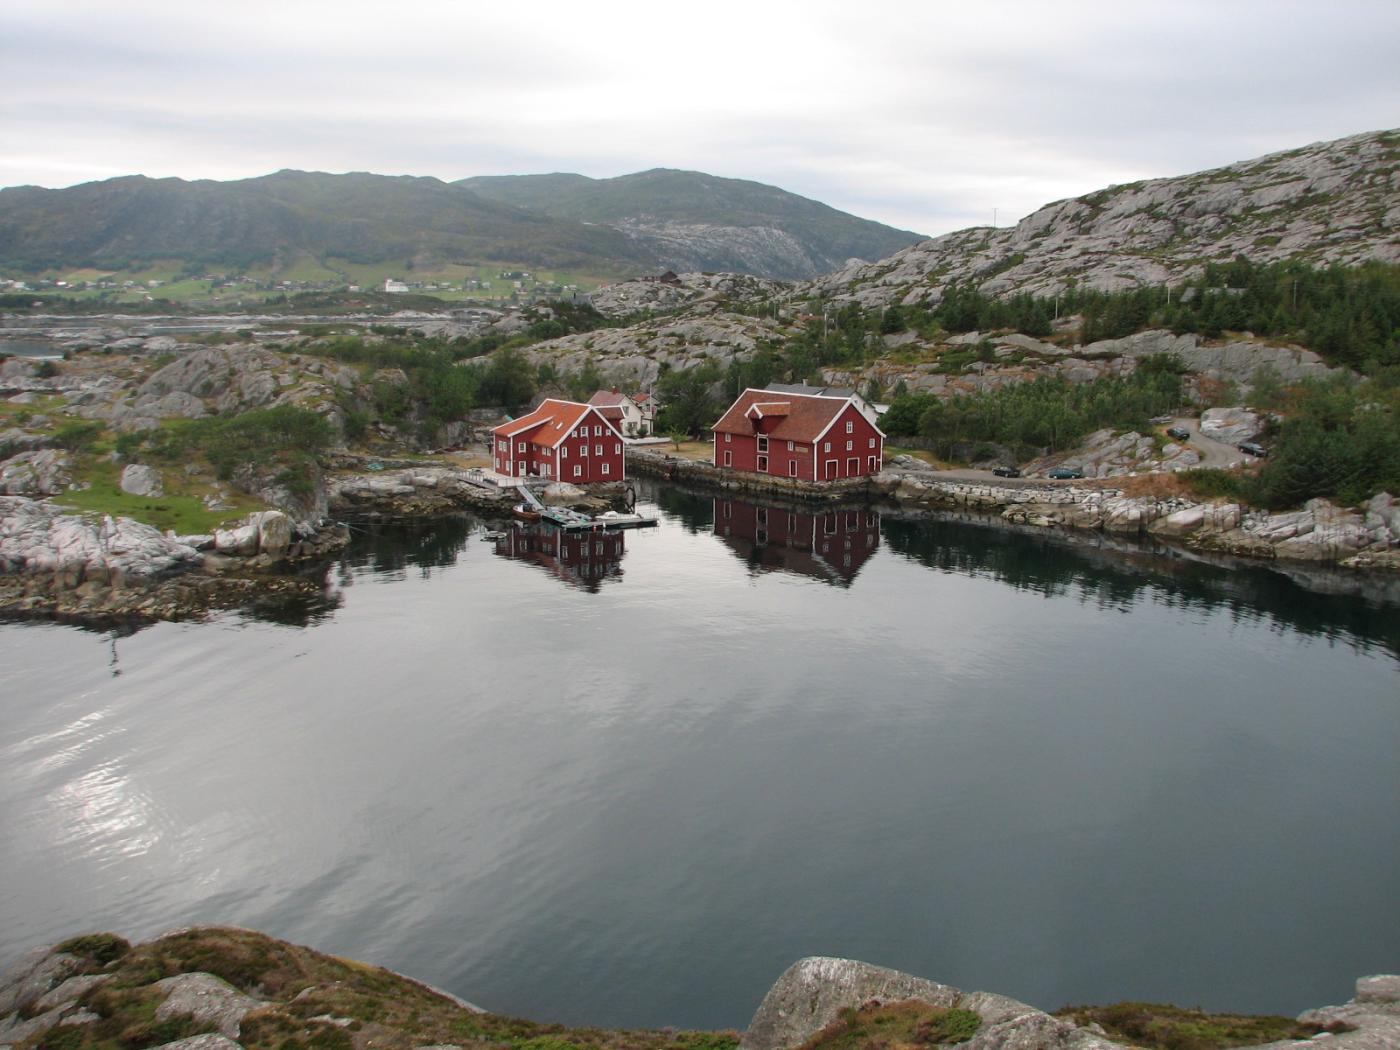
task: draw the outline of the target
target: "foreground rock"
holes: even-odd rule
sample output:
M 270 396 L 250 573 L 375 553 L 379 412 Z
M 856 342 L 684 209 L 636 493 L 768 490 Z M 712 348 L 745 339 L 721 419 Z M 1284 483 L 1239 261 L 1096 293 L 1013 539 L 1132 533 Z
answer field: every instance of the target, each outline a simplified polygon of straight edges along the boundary
M 741 1042 L 740 1050 L 795 1050 L 839 1020 L 843 1011 L 874 1001 L 888 1003 L 915 1000 L 940 1008 L 958 1007 L 976 1013 L 983 1021 L 975 1036 L 957 1045 L 967 1050 L 1114 1050 L 1122 1045 L 1095 1031 L 1006 997 L 980 992 L 966 993 L 945 985 L 857 961 L 833 958 L 806 958 L 791 966 L 767 993 Z M 1318 1037 L 1265 1044 L 1270 1050 L 1315 1045 L 1319 1037 L 1338 1050 L 1393 1050 L 1400 1045 L 1400 976 L 1373 976 L 1357 980 L 1357 996 L 1347 1005 L 1307 1011 L 1297 1017 L 1299 1022 L 1326 1030 Z
M 197 615 L 209 609 L 240 604 L 258 596 L 318 594 L 322 587 L 311 580 L 266 575 L 281 566 L 328 556 L 348 543 L 348 534 L 338 525 L 317 529 L 272 510 L 249 516 L 244 524 L 228 532 L 238 538 L 219 549 L 220 535 L 179 537 L 131 519 L 74 514 L 52 504 L 21 497 L 0 497 L 0 611 L 12 615 L 48 615 L 97 620 L 128 616 L 168 619 Z
M 301 1046 L 365 1050 L 370 1048 L 493 1047 L 541 1044 L 627 1050 L 669 1050 L 689 1046 L 724 1047 L 739 1043 L 740 1050 L 793 1050 L 822 1032 L 848 1008 L 913 1000 L 976 1013 L 981 1023 L 964 1050 L 1110 1050 L 1119 1046 L 1095 1031 L 1002 995 L 958 989 L 904 973 L 846 959 L 808 957 L 791 966 L 766 994 L 741 1042 L 734 1033 L 687 1034 L 674 1031 L 578 1031 L 495 1015 L 459 998 L 387 970 L 322 954 L 247 929 L 195 926 L 134 946 L 112 934 L 90 935 L 28 953 L 0 977 L 0 1047 L 33 1050 L 46 1034 L 64 1026 L 93 1026 L 54 1041 L 55 1046 L 122 1045 L 132 1050 L 158 1045 L 183 1050 L 271 1050 Z M 1400 976 L 1361 978 L 1351 1003 L 1305 1012 L 1299 1021 L 1331 1029 L 1326 1039 L 1339 1050 L 1393 1050 L 1400 1045 Z M 1305 1044 L 1292 1041 L 1268 1044 L 1273 1050 Z
M 1032 1029 L 1055 1032 L 1056 1042 L 1024 1044 L 1018 1039 L 1016 1045 L 1054 1045 L 1109 1049 L 1113 1044 L 1061 1022 L 1028 1005 L 1006 997 L 982 992 L 964 993 L 955 988 L 896 971 L 848 959 L 813 957 L 798 961 L 781 976 L 762 1001 L 740 1044 L 740 1050 L 788 1050 L 803 1044 L 838 1019 L 843 1010 L 874 1000 L 885 1002 L 915 999 L 944 1008 L 957 1006 L 977 1012 L 984 1024 L 980 1035 L 963 1046 L 998 1047 L 1008 1045 L 1007 1035 Z

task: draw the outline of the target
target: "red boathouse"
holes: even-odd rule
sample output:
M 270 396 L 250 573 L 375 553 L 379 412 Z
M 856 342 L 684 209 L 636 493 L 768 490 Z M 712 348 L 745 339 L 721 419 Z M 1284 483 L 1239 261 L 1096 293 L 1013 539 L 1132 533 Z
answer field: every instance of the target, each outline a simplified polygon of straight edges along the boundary
M 881 470 L 884 434 L 856 406 L 852 397 L 781 393 L 750 388 L 743 393 L 713 427 L 715 440 L 714 463 L 718 467 L 807 481 L 831 481 L 877 474 Z
M 624 480 L 625 476 L 625 444 L 620 434 L 595 406 L 581 403 L 548 399 L 532 412 L 494 428 L 493 467 L 497 473 L 515 477 L 532 477 L 581 484 Z

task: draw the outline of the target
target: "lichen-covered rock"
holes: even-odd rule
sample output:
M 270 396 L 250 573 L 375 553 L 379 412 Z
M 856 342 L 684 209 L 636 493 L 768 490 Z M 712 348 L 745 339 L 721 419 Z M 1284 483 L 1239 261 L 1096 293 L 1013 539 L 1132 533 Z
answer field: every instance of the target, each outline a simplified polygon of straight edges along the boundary
M 45 496 L 56 495 L 66 490 L 71 482 L 71 458 L 67 452 L 59 449 L 48 448 L 35 451 L 20 453 L 0 463 L 0 495 Z
M 196 1022 L 215 1025 L 219 1032 L 230 1039 L 237 1039 L 240 1034 L 242 1020 L 249 1013 L 266 1005 L 264 1001 L 248 996 L 213 974 L 196 972 L 181 974 L 155 982 L 156 988 L 167 993 L 167 999 L 157 1008 L 155 1016 L 158 1021 L 186 1015 Z
M 146 497 L 160 497 L 164 495 L 163 477 L 158 470 L 148 465 L 132 463 L 124 467 L 120 480 L 120 486 L 123 492 L 134 495 Z
M 761 1002 L 741 1042 L 739 1050 L 787 1050 L 800 1045 L 834 1021 L 845 1008 L 860 1005 L 872 999 L 895 1001 L 916 999 L 941 1007 L 959 1006 L 977 1012 L 986 1024 L 995 1024 L 1038 1013 L 1034 1008 L 1009 998 L 988 993 L 962 993 L 958 989 L 900 972 L 853 960 L 813 956 L 799 961 L 782 974 Z
M 0 976 L 0 1017 L 8 1014 L 27 1004 L 35 1002 L 63 982 L 80 968 L 81 962 L 77 957 L 45 948 L 37 948 L 28 952 Z
M 56 586 L 76 586 L 85 582 L 116 586 L 128 580 L 149 580 L 193 563 L 198 556 L 194 549 L 153 527 L 129 518 L 94 517 L 72 514 L 52 505 L 19 497 L 0 497 L 0 572 L 47 577 Z

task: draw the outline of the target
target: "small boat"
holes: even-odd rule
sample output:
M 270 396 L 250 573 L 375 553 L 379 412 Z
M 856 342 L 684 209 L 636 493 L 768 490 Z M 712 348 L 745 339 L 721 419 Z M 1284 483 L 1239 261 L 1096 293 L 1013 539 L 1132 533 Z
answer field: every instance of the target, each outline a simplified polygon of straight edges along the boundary
M 540 512 L 534 508 L 527 502 L 522 502 L 512 507 L 512 516 L 519 520 L 526 522 L 538 522 L 541 517 Z

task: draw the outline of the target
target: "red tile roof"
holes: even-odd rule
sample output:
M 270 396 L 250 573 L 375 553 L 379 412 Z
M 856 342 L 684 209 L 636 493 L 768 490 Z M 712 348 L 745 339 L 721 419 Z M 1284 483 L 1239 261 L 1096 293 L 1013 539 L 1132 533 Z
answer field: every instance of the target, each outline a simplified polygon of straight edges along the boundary
M 589 399 L 589 404 L 597 406 L 620 406 L 627 395 L 615 390 L 597 390 Z
M 755 434 L 755 418 L 783 417 L 776 427 L 767 433 L 770 438 L 813 443 L 848 404 L 849 399 L 793 394 L 779 395 L 767 390 L 747 389 L 730 407 L 712 428 L 716 433 Z
M 587 404 L 548 399 L 532 412 L 494 428 L 493 435 L 500 437 L 514 437 L 533 430 L 528 439 L 534 444 L 545 447 L 553 447 L 593 409 Z

